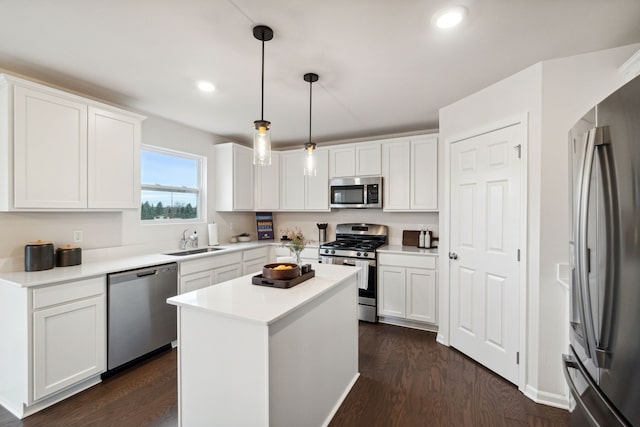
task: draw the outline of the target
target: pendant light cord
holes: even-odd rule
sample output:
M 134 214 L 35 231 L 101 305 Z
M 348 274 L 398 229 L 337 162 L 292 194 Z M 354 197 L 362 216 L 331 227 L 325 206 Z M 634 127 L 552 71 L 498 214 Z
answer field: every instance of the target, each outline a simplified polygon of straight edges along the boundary
M 309 113 L 309 137 L 308 142 L 311 143 L 312 127 L 312 86 L 313 82 L 310 82 L 310 101 L 309 106 L 310 104 Z
M 263 31 L 262 42 L 262 65 L 261 86 L 261 121 L 265 120 L 264 119 L 263 115 L 264 107 L 264 56 L 264 33 Z

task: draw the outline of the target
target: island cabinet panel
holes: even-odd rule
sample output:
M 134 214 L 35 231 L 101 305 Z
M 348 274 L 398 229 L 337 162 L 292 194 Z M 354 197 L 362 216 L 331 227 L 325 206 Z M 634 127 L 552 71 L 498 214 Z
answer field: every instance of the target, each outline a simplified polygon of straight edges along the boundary
M 348 267 L 316 265 L 316 276 L 290 289 L 280 289 L 252 285 L 250 275 L 198 291 L 194 294 L 172 297 L 168 302 L 178 306 L 180 345 L 178 349 L 179 425 L 184 426 L 279 426 L 314 427 L 328 424 L 358 377 L 357 272 Z

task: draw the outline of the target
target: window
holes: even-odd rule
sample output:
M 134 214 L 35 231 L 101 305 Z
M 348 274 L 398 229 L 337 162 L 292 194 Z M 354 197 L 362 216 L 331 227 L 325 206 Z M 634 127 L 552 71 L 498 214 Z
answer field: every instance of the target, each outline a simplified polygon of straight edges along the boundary
M 203 208 L 204 204 L 202 186 L 204 171 L 204 157 L 156 147 L 143 146 L 141 154 L 141 220 L 147 222 L 171 222 L 203 220 L 204 216 Z

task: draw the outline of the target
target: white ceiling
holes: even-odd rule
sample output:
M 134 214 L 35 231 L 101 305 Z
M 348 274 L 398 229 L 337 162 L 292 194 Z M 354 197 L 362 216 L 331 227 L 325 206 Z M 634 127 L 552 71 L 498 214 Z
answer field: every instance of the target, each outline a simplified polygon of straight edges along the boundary
M 114 103 L 135 108 L 245 143 L 250 141 L 253 121 L 260 118 L 260 65 L 261 43 L 252 36 L 254 24 L 268 24 L 275 32 L 274 40 L 265 43 L 265 119 L 272 121 L 272 139 L 275 147 L 302 143 L 308 139 L 309 84 L 301 78 L 305 72 L 318 72 L 321 80 L 313 85 L 313 141 L 318 142 L 438 128 L 438 109 L 541 60 L 550 59 L 640 42 L 640 0 L 359 0 L 57 0 L 0 0 L 0 67 Z M 442 5 L 465 4 L 471 13 L 463 26 L 446 32 L 430 26 L 431 17 Z M 210 95 L 195 89 L 195 80 L 211 80 L 218 88 Z

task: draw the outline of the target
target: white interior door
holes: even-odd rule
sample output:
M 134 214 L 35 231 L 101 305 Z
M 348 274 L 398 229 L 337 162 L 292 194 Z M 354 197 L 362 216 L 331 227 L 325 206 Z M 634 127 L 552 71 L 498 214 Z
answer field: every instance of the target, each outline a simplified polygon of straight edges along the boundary
M 519 264 L 520 232 L 522 213 L 521 190 L 522 161 L 520 157 L 521 135 L 521 123 L 453 143 L 451 148 L 450 267 L 451 297 L 450 301 L 451 345 L 513 383 L 518 383 L 517 353 L 519 348 L 519 289 L 520 283 Z

